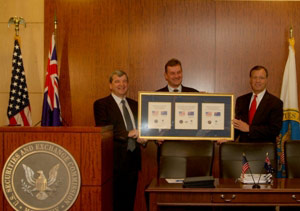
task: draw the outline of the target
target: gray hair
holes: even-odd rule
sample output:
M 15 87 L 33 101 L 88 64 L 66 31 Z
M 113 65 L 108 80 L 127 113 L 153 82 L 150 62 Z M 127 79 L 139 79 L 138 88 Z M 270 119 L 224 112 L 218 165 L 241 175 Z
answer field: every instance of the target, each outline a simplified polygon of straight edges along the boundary
M 109 82 L 112 83 L 113 79 L 113 76 L 116 75 L 119 77 L 123 77 L 121 76 L 125 75 L 128 82 L 128 77 L 127 73 L 121 70 L 116 70 L 112 72 L 109 78 Z

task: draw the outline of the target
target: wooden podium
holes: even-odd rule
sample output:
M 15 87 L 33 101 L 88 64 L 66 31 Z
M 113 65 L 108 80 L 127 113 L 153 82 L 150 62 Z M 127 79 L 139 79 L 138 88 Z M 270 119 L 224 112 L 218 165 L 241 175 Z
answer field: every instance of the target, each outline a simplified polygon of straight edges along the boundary
M 81 172 L 81 189 L 76 201 L 73 205 L 70 210 L 92 210 L 111 211 L 113 206 L 112 197 L 113 154 L 113 137 L 112 126 L 108 126 L 106 127 L 0 127 L 0 171 L 2 176 L 2 171 L 5 161 L 15 149 L 24 144 L 33 141 L 49 141 L 60 145 L 70 152 L 75 159 Z M 5 198 L 2 191 L 1 180 L 0 181 L 0 210 L 13 210 Z

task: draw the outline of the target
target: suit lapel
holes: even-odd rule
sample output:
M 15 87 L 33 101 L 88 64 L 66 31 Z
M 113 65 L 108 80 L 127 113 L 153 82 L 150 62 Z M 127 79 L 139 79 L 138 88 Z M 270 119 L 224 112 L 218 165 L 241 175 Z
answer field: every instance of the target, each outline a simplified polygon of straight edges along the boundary
M 121 124 L 123 124 L 125 128 L 126 128 L 123 118 L 122 114 L 119 108 L 119 107 L 113 97 L 112 98 L 111 94 L 109 99 L 111 107 L 112 115 L 116 120 L 117 121 Z
M 249 123 L 249 108 L 252 95 L 252 93 L 250 93 L 245 97 L 244 102 L 246 104 L 241 107 L 244 109 L 246 109 L 246 111 L 243 111 L 244 115 L 246 116 L 245 121 L 245 122 Z

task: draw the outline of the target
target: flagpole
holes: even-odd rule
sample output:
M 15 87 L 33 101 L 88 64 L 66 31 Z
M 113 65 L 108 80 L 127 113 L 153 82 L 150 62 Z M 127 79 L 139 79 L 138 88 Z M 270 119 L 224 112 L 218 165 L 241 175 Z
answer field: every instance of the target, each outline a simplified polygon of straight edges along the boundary
M 57 30 L 57 26 L 58 22 L 57 19 L 56 12 L 55 10 L 54 17 L 54 34 L 56 38 Z

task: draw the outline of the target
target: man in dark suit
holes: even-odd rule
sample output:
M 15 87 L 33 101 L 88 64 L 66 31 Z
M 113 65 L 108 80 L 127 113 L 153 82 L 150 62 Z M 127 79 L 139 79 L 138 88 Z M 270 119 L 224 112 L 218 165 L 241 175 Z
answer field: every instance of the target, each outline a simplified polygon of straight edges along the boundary
M 252 92 L 242 96 L 238 97 L 236 101 L 235 114 L 235 118 L 233 121 L 233 125 L 235 129 L 235 139 L 239 137 L 239 142 L 275 142 L 276 138 L 279 134 L 281 129 L 283 117 L 283 103 L 280 99 L 269 93 L 266 89 L 268 77 L 268 72 L 266 68 L 262 66 L 254 66 L 250 71 L 250 83 L 252 90 Z
M 165 79 L 168 83 L 165 87 L 158 90 L 156 91 L 161 92 L 198 92 L 197 90 L 192 88 L 183 86 L 182 83 L 182 77 L 183 79 L 182 70 L 182 66 L 180 61 L 176 59 L 172 59 L 168 61 L 165 66 L 165 71 L 164 75 Z
M 128 77 L 126 73 L 118 70 L 113 72 L 110 77 L 110 85 L 111 95 L 94 102 L 94 115 L 96 126 L 113 125 L 113 131 L 114 141 L 113 146 L 114 150 L 113 187 L 114 185 L 113 193 L 114 211 L 131 211 L 134 209 L 134 205 L 138 176 L 138 172 L 141 168 L 141 154 L 139 144 L 145 144 L 146 140 L 140 139 L 138 138 L 137 123 L 137 119 L 138 105 L 136 101 L 125 97 L 128 90 Z
M 174 59 L 170 59 L 165 65 L 165 69 L 164 76 L 166 81 L 168 82 L 167 86 L 164 87 L 156 91 L 159 92 L 197 92 L 199 91 L 193 88 L 183 86 L 182 83 L 183 76 L 182 71 L 182 67 L 181 63 L 178 59 L 172 58 Z M 157 140 L 158 145 L 160 145 L 162 144 L 164 140 Z M 160 148 L 158 148 L 158 160 L 159 158 L 160 152 Z

